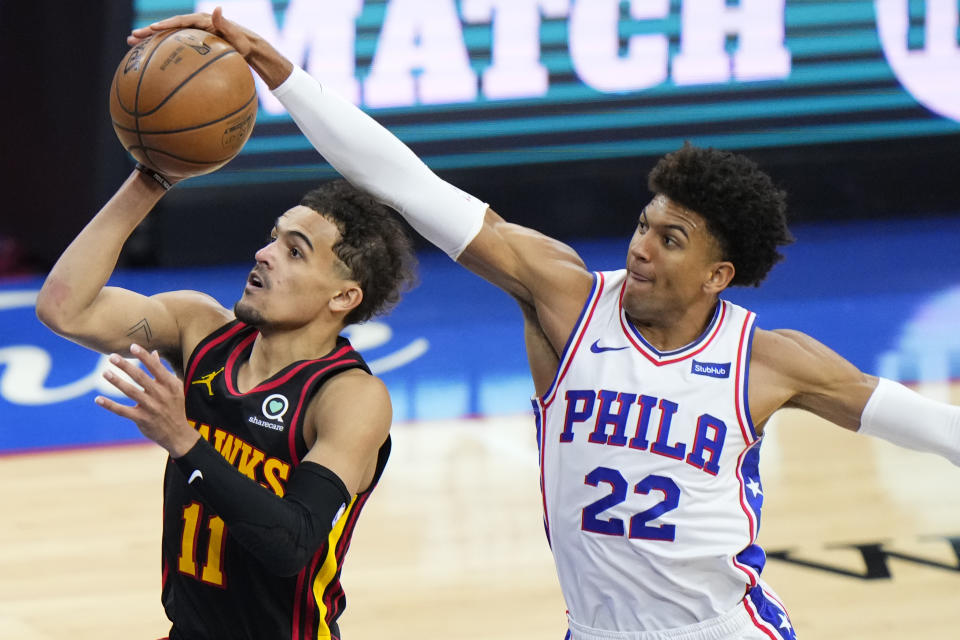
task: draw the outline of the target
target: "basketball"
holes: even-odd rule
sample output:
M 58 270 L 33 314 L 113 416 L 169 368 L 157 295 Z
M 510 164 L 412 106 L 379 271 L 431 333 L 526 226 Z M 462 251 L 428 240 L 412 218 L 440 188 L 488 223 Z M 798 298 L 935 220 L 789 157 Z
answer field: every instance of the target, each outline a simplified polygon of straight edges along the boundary
M 176 29 L 158 33 L 132 48 L 121 61 L 114 75 L 109 102 L 113 127 L 124 148 L 139 162 L 171 178 L 178 179 L 210 173 L 226 164 L 240 152 L 253 130 L 258 104 L 252 73 L 242 56 L 221 38 L 200 29 Z

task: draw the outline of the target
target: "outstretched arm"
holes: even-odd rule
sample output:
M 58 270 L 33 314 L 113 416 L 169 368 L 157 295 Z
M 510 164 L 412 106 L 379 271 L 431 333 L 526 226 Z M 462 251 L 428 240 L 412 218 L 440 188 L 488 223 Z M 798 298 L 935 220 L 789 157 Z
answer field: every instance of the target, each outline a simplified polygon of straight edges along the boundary
M 754 340 L 749 393 L 751 412 L 756 423 L 763 421 L 780 406 L 804 409 L 852 431 L 881 438 L 907 448 L 939 454 L 960 466 L 960 407 L 931 400 L 893 381 L 865 374 L 823 344 L 800 332 L 782 330 L 778 331 L 757 331 Z
M 507 223 L 483 202 L 439 178 L 397 138 L 348 101 L 341 98 L 285 58 L 262 38 L 230 21 L 217 8 L 212 15 L 198 14 L 173 17 L 132 33 L 131 44 L 162 29 L 191 27 L 204 29 L 223 37 L 240 52 L 276 95 L 311 142 L 330 164 L 353 184 L 400 213 L 420 234 L 471 270 L 535 308 L 547 336 L 556 349 L 561 350 L 592 285 L 592 277 L 572 249 L 535 231 Z

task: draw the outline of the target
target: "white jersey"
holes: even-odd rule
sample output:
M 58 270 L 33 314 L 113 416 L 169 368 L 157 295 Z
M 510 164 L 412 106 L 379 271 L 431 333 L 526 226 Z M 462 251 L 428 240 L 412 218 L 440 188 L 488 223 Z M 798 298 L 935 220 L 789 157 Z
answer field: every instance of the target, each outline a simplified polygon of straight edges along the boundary
M 627 631 L 673 629 L 715 618 L 743 605 L 751 616 L 771 620 L 775 627 L 786 614 L 759 580 L 765 557 L 756 543 L 763 497 L 758 468 L 760 444 L 748 410 L 747 385 L 755 313 L 721 300 L 708 327 L 696 341 L 680 349 L 661 353 L 647 343 L 625 315 L 621 300 L 626 271 L 596 273 L 593 290 L 563 352 L 555 379 L 543 397 L 535 398 L 545 521 L 571 623 L 593 629 Z M 770 638 L 790 637 L 788 622 Z

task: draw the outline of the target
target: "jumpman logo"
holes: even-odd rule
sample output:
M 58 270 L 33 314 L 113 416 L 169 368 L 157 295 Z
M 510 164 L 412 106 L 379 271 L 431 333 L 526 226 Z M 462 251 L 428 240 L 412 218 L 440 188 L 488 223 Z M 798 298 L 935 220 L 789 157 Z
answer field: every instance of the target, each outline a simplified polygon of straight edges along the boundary
M 212 385 L 211 387 L 213 381 L 217 375 L 224 371 L 224 367 L 221 368 L 198 379 L 191 382 L 191 384 L 205 384 L 209 395 L 213 397 Z

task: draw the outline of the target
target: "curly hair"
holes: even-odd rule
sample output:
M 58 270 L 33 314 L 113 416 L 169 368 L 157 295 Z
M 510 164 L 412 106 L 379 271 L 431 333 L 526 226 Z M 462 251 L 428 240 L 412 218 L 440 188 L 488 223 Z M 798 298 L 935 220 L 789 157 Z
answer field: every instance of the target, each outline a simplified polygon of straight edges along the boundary
M 752 161 L 741 155 L 711 148 L 699 148 L 687 142 L 682 148 L 663 157 L 649 174 L 648 185 L 651 191 L 665 196 L 702 216 L 710 233 L 718 240 L 725 260 L 732 262 L 736 271 L 731 285 L 759 285 L 776 263 L 784 258 L 777 248 L 792 243 L 793 239 L 786 222 L 786 193 L 775 186 L 771 178 Z
M 300 204 L 314 210 L 334 223 L 339 230 L 340 238 L 332 250 L 349 271 L 348 277 L 357 281 L 363 293 L 362 302 L 345 317 L 346 324 L 360 323 L 387 312 L 399 301 L 403 293 L 415 285 L 417 261 L 407 232 L 390 210 L 344 180 L 335 180 L 310 191 L 302 197 Z

